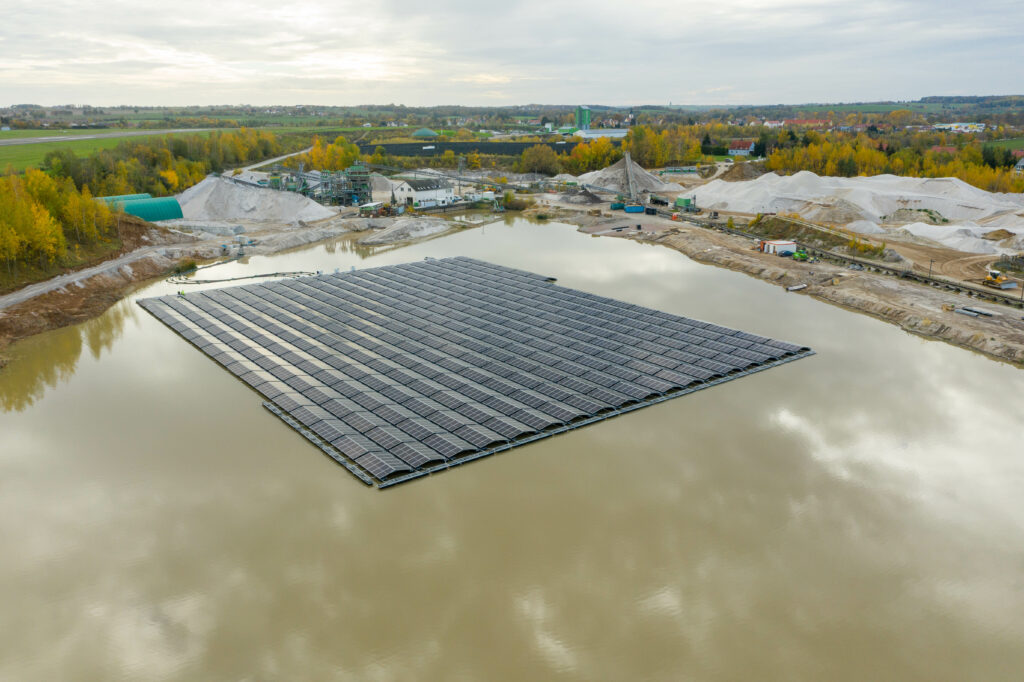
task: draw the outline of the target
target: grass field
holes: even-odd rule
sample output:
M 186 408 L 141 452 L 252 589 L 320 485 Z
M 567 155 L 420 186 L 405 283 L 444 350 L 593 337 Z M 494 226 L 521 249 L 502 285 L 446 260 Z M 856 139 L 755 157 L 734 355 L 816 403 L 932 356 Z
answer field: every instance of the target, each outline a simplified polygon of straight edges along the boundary
M 155 130 L 152 135 L 145 135 L 126 138 L 108 138 L 74 141 L 42 142 L 35 144 L 8 146 L 0 146 L 0 172 L 5 171 L 10 165 L 16 171 L 20 171 L 32 166 L 39 167 L 48 152 L 61 149 L 69 149 L 79 156 L 85 156 L 96 151 L 113 148 L 125 140 L 139 140 L 154 136 L 160 136 L 166 134 Z M 208 132 L 198 132 L 195 134 L 208 135 Z
M 1010 149 L 1024 149 L 1024 138 L 1014 138 L 1001 140 L 988 143 L 994 146 Z

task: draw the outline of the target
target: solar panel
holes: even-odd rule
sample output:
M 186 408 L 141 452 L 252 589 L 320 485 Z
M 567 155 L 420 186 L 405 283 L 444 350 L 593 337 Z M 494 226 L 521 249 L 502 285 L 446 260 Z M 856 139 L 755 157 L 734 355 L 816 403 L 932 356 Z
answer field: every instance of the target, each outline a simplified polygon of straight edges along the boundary
M 456 257 L 304 278 L 141 300 L 140 305 L 266 398 L 274 411 L 296 428 L 306 427 L 320 438 L 329 455 L 382 488 L 449 465 L 450 460 L 477 453 L 486 454 L 531 436 L 557 433 L 586 418 L 608 416 L 811 354 L 808 348 L 557 286 L 543 276 L 462 257 Z

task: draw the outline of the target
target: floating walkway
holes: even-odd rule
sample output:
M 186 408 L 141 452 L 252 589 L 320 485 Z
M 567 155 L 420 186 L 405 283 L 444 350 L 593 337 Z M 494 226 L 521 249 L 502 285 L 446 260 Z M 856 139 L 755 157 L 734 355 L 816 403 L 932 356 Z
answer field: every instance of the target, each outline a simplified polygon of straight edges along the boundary
M 449 469 L 454 466 L 812 355 L 811 349 L 554 285 L 547 277 L 463 257 L 458 257 L 256 284 L 139 300 L 140 305 L 264 396 L 266 408 L 365 483 L 383 488 Z

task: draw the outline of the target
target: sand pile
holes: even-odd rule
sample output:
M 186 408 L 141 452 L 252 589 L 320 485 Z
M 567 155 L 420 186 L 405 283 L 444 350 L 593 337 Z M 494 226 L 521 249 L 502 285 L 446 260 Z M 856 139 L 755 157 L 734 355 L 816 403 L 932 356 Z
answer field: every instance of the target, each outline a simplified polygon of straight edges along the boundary
M 578 177 L 579 182 L 604 188 L 617 192 L 629 192 L 629 185 L 627 174 L 626 158 L 624 158 L 614 164 L 604 169 L 584 174 Z M 630 166 L 638 192 L 678 192 L 683 191 L 683 187 L 676 183 L 666 183 L 644 169 L 634 162 L 630 161 Z
M 880 234 L 886 232 L 879 225 L 873 222 L 865 220 L 858 220 L 850 223 L 845 226 L 846 229 L 862 234 Z
M 572 204 L 589 205 L 594 204 L 603 203 L 602 199 L 584 188 L 572 190 L 565 192 L 562 196 L 561 201 Z
M 246 232 L 246 227 L 235 223 L 213 220 L 202 220 L 174 219 L 176 220 L 161 221 L 161 225 L 167 227 L 200 235 L 204 238 L 215 236 L 235 236 Z
M 764 168 L 764 163 L 744 162 L 735 163 L 719 176 L 719 179 L 730 182 L 735 182 L 755 179 L 763 175 L 767 172 Z
M 851 230 L 865 234 L 884 234 L 883 224 L 899 229 L 904 235 L 924 239 L 961 251 L 983 254 L 1012 250 L 1014 240 L 1024 235 L 1024 195 L 992 193 L 974 187 L 954 178 L 923 179 L 885 175 L 851 178 L 821 177 L 809 172 L 801 172 L 791 176 L 781 176 L 771 173 L 750 181 L 726 182 L 718 179 L 693 190 L 699 206 L 713 210 L 729 210 L 747 213 L 797 213 L 812 221 L 844 225 Z M 986 234 L 999 230 L 996 237 L 985 239 Z M 993 240 L 1005 240 L 997 247 Z
M 295 193 L 241 185 L 221 177 L 210 176 L 177 197 L 181 205 L 184 219 L 191 221 L 227 221 L 243 219 L 253 221 L 284 223 L 311 222 L 333 217 L 336 211 Z
M 984 254 L 994 254 L 1000 252 L 991 241 L 981 238 L 976 230 L 977 226 L 969 224 L 963 225 L 938 226 L 920 222 L 916 222 L 901 227 L 900 229 L 914 236 L 932 241 L 948 248 L 971 253 Z
M 1015 237 L 1015 234 L 1005 229 L 998 229 L 982 234 L 982 237 L 987 240 L 994 241 L 998 241 Z
M 876 223 L 902 209 L 932 212 L 951 222 L 973 221 L 986 225 L 988 219 L 999 220 L 999 227 L 1024 229 L 1024 195 L 988 193 L 954 178 L 924 179 L 885 175 L 851 178 L 823 177 L 804 171 L 791 176 L 781 176 L 771 173 L 751 181 L 730 183 L 718 179 L 694 190 L 699 206 L 711 209 L 724 209 L 748 213 L 795 212 L 812 219 L 838 223 L 866 220 Z
M 371 193 L 373 201 L 378 201 L 391 202 L 394 188 L 399 184 L 378 173 L 370 173 Z
M 435 218 L 399 218 L 393 225 L 359 240 L 359 244 L 374 245 L 380 245 L 422 238 L 443 232 L 452 227 L 446 220 Z

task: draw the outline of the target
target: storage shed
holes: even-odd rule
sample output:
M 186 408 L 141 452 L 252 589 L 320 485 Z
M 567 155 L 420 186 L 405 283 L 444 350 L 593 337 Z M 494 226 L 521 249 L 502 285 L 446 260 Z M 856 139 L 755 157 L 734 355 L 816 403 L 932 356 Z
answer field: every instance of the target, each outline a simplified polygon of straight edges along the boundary
M 112 202 L 111 207 L 140 218 L 147 221 L 157 221 L 177 219 L 183 218 L 182 209 L 177 199 L 173 197 L 138 199 L 123 201 Z

